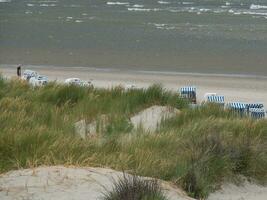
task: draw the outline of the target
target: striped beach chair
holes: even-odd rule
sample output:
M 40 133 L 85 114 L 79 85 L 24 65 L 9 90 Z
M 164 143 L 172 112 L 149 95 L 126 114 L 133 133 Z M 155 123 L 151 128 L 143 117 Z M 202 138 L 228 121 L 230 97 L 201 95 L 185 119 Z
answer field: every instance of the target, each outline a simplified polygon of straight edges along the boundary
M 196 104 L 196 87 L 192 86 L 187 86 L 180 88 L 180 95 L 181 97 L 186 99 L 190 101 L 191 103 Z
M 206 98 L 206 102 L 211 103 L 215 103 L 220 105 L 223 106 L 225 105 L 225 97 L 221 95 L 207 95 Z
M 226 106 L 226 108 L 231 110 L 232 111 L 241 115 L 242 116 L 246 114 L 246 105 L 245 103 L 235 102 L 231 102 L 233 103 L 228 103 Z
M 261 103 L 248 103 L 247 105 L 246 103 L 246 108 L 248 113 L 249 113 L 249 109 L 252 108 L 258 108 L 259 109 L 264 108 L 264 105 Z
M 260 119 L 265 118 L 266 114 L 264 108 L 249 108 L 249 116 L 254 119 Z

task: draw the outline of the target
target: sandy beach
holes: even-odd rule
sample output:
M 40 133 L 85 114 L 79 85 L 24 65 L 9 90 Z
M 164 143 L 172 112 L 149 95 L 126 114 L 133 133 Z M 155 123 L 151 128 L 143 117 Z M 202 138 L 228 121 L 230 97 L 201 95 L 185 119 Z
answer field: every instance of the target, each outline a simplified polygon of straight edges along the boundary
M 34 70 L 48 77 L 50 81 L 55 81 L 61 82 L 67 78 L 76 77 L 85 80 L 91 81 L 95 87 L 104 87 L 106 88 L 121 85 L 133 84 L 139 87 L 147 87 L 155 83 L 160 83 L 167 89 L 174 91 L 178 91 L 181 86 L 189 85 L 193 85 L 197 87 L 197 92 L 198 102 L 202 101 L 205 93 L 214 92 L 221 95 L 225 95 L 226 102 L 235 102 L 235 101 L 247 103 L 260 102 L 267 105 L 267 78 L 263 76 L 261 77 L 238 76 L 232 75 L 194 74 L 165 73 L 133 71 L 112 70 L 98 69 L 82 67 L 63 67 L 41 66 L 23 66 L 22 70 L 29 69 Z M 0 72 L 5 76 L 10 78 L 11 77 L 16 76 L 16 65 L 0 65 Z

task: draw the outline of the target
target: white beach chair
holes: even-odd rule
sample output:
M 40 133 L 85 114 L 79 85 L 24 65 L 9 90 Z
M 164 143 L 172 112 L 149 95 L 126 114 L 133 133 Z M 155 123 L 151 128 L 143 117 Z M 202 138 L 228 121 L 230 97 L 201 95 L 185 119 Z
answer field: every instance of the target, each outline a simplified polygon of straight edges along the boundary
M 30 84 L 35 87 L 38 86 L 43 86 L 47 84 L 48 84 L 48 78 L 45 76 L 43 76 L 39 75 L 35 77 L 31 77 L 29 81 Z
M 37 77 L 38 75 L 39 74 L 35 71 L 31 70 L 25 70 L 23 73 L 22 78 L 23 80 L 27 80 L 28 81 L 33 77 Z

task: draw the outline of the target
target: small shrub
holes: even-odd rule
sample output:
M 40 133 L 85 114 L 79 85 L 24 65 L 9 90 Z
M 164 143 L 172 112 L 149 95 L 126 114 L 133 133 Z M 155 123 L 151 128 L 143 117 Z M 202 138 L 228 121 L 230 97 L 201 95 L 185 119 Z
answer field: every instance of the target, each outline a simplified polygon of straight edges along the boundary
M 157 180 L 145 180 L 135 175 L 132 175 L 134 176 L 124 174 L 124 175 L 117 180 L 117 181 L 113 180 L 113 187 L 112 191 L 106 191 L 104 194 L 103 200 L 167 200 Z

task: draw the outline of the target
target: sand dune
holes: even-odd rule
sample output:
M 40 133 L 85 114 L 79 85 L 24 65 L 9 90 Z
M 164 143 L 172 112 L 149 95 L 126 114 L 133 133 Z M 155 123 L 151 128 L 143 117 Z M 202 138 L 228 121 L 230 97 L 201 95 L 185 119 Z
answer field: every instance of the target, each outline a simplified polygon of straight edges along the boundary
M 100 168 L 84 168 L 56 166 L 52 167 L 41 167 L 34 169 L 29 169 L 13 171 L 0 176 L 0 200 L 11 200 L 15 199 L 19 200 L 30 199 L 35 200 L 39 199 L 48 200 L 52 199 L 63 200 L 93 200 L 102 199 L 104 190 L 110 190 L 112 187 L 113 180 L 123 175 L 122 172 L 115 171 L 110 169 Z M 166 182 L 161 181 L 162 188 L 166 196 L 169 200 L 194 200 L 189 197 L 180 189 Z
M 100 168 L 84 168 L 72 167 L 55 166 L 51 167 L 41 167 L 37 168 L 11 171 L 5 174 L 0 175 L 0 200 L 11 200 L 15 199 L 19 200 L 30 199 L 35 200 L 39 199 L 48 200 L 52 199 L 63 200 L 95 200 L 100 199 L 103 195 L 103 191 L 112 189 L 113 180 L 123 175 L 121 172 L 110 169 Z M 239 186 L 228 183 L 223 185 L 221 189 L 213 193 L 209 196 L 208 200 L 265 200 L 267 195 L 267 187 L 260 186 L 256 184 L 245 181 Z M 185 192 L 170 183 L 163 181 L 159 181 L 166 196 L 170 200 L 193 200 L 193 198 L 188 197 Z

